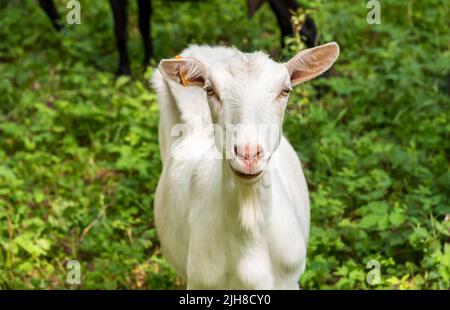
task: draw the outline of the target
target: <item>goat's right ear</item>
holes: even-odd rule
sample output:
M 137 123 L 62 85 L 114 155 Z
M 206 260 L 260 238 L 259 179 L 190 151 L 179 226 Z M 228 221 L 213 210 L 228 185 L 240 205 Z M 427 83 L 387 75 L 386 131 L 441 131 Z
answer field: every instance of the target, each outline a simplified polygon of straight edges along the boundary
M 184 86 L 203 86 L 205 81 L 206 72 L 203 64 L 198 60 L 194 58 L 190 57 L 184 57 L 178 56 L 173 59 L 164 59 L 160 61 L 159 66 L 159 70 L 165 79 L 173 81 L 178 83 Z

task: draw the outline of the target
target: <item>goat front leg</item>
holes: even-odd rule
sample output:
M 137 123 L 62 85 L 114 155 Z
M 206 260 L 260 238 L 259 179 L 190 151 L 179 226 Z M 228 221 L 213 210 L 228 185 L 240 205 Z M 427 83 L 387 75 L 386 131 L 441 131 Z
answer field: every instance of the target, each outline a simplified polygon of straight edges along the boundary
M 118 75 L 131 75 L 130 63 L 129 62 L 127 47 L 128 33 L 128 19 L 127 0 L 110 0 L 110 3 L 113 14 L 114 22 L 114 30 L 116 41 L 117 48 L 119 52 L 119 66 L 117 72 Z
M 39 0 L 38 2 L 41 7 L 45 12 L 51 21 L 56 31 L 60 31 L 63 27 L 60 18 L 60 16 L 53 1 L 54 0 Z
M 144 59 L 143 64 L 146 69 L 149 64 L 149 60 L 153 57 L 153 50 L 151 38 L 151 27 L 150 20 L 152 11 L 151 0 L 138 0 L 139 22 L 139 28 L 142 38 L 144 50 Z

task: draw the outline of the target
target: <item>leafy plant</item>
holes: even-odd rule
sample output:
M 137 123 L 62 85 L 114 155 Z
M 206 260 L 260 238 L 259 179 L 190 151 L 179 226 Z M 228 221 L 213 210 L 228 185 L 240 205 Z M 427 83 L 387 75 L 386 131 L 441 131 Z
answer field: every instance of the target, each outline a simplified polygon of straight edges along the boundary
M 81 264 L 81 288 L 142 289 L 182 288 L 184 284 L 161 256 L 153 219 L 153 197 L 161 168 L 157 135 L 158 111 L 155 94 L 148 83 L 153 70 L 142 73 L 142 49 L 137 29 L 136 4 L 130 0 L 130 53 L 135 77 L 115 79 L 113 74 L 117 60 L 108 1 L 81 1 L 82 25 L 67 26 L 63 32 L 55 33 L 45 15 L 32 0 L 0 3 L 0 190 L 0 288 L 74 288 L 65 282 L 68 260 L 77 259 Z M 315 1 L 308 4 L 319 29 L 319 42 L 336 41 L 341 45 L 341 55 L 329 79 L 318 79 L 299 88 L 291 95 L 284 131 L 301 156 L 311 195 L 311 230 L 306 271 L 301 280 L 302 287 L 308 289 L 448 289 L 450 285 L 450 210 L 449 197 L 450 109 L 449 92 L 450 60 L 448 23 L 449 7 L 439 0 L 398 2 L 393 0 L 382 0 L 381 25 L 367 25 L 365 4 L 351 1 Z M 287 58 L 303 47 L 293 38 L 287 40 L 287 47 L 281 52 L 275 18 L 266 4 L 251 21 L 246 18 L 245 1 L 170 2 L 155 0 L 152 30 L 156 59 L 174 56 L 189 43 L 231 44 L 248 51 L 259 49 Z M 366 282 L 367 264 L 371 259 L 380 262 L 381 285 L 371 286 Z M 64 1 L 60 0 L 57 7 L 64 13 Z

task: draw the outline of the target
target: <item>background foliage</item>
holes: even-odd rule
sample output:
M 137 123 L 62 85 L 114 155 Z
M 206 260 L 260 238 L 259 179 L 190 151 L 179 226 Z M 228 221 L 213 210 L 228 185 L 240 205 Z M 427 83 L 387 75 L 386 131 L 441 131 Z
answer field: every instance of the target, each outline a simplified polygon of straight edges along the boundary
M 152 203 L 160 169 L 157 135 L 158 109 L 155 95 L 148 83 L 152 70 L 143 73 L 141 43 L 137 28 L 135 2 L 130 0 L 130 51 L 134 78 L 114 78 L 117 58 L 112 31 L 112 18 L 107 1 L 81 1 L 82 25 L 68 26 L 61 34 L 55 33 L 46 17 L 33 0 L 0 1 L 0 288 L 70 288 L 65 282 L 67 260 L 76 259 L 82 263 L 82 288 L 143 288 L 148 289 L 179 288 L 184 286 L 161 256 L 153 221 Z M 312 219 L 307 269 L 300 281 L 305 289 L 393 288 L 398 289 L 448 289 L 450 285 L 450 176 L 449 167 L 450 137 L 450 63 L 449 6 L 442 0 L 411 1 L 382 0 L 382 25 L 367 25 L 365 1 L 316 1 L 307 1 L 320 31 L 319 42 L 335 40 L 341 45 L 341 55 L 329 79 L 320 79 L 297 88 L 291 97 L 284 130 L 301 157 L 311 193 Z M 265 49 L 277 59 L 287 59 L 299 48 L 291 38 L 283 51 L 279 47 L 279 33 L 274 18 L 267 5 L 249 22 L 244 1 L 210 0 L 198 3 L 185 3 L 154 0 L 153 39 L 157 59 L 173 56 L 189 43 L 232 44 L 243 50 Z M 381 262 L 382 284 L 375 286 L 366 284 L 367 262 L 372 259 Z M 65 1 L 58 0 L 59 11 L 65 13 Z

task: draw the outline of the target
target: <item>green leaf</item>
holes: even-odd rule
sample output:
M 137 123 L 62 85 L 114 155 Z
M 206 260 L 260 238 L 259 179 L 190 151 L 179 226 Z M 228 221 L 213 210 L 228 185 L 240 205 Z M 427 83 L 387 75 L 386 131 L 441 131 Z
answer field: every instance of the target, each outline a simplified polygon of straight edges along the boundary
M 396 227 L 397 227 L 404 223 L 406 219 L 406 217 L 399 211 L 393 211 L 389 216 L 389 221 Z

